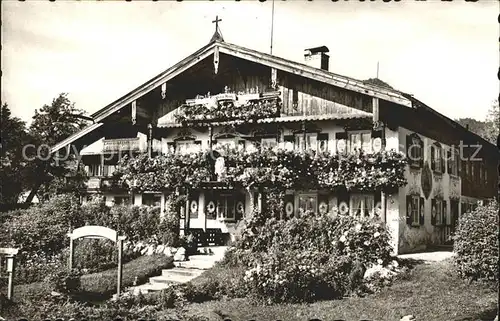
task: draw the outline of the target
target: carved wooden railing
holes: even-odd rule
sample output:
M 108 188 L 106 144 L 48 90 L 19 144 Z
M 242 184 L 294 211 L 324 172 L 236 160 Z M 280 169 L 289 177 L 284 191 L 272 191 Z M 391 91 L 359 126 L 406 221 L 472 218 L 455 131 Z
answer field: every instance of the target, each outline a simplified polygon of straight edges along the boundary
M 201 96 L 194 99 L 188 99 L 185 104 L 179 107 L 173 118 L 178 122 L 187 123 L 239 120 L 249 120 L 272 117 L 279 117 L 281 107 L 280 92 L 267 92 L 265 93 L 254 93 L 246 94 L 224 93 L 207 97 Z
M 104 152 L 127 151 L 140 151 L 141 149 L 140 139 L 138 138 L 122 138 L 118 139 L 105 139 L 103 142 L 103 150 Z

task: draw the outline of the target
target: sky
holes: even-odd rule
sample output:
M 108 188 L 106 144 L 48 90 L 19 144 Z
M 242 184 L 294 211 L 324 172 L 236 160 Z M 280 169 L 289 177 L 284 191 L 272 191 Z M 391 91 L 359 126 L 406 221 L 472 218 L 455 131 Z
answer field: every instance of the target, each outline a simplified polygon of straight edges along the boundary
M 208 43 L 214 31 L 213 21 L 217 14 L 222 20 L 219 25 L 225 41 L 256 50 L 270 53 L 272 2 L 243 1 L 239 2 L 228 1 L 140 2 L 106 1 L 92 2 L 2 1 L 1 101 L 9 105 L 14 115 L 29 123 L 36 109 L 50 102 L 64 91 L 75 105 L 91 114 L 132 90 Z M 283 1 L 276 0 L 274 14 L 273 55 L 302 62 L 305 48 L 326 45 L 330 51 L 330 71 L 357 79 L 375 78 L 379 61 L 379 77 L 397 89 L 411 94 L 436 110 L 453 119 L 467 117 L 483 120 L 499 91 L 497 75 L 499 63 L 498 2 L 486 0 L 477 3 L 428 1 L 377 2 Z

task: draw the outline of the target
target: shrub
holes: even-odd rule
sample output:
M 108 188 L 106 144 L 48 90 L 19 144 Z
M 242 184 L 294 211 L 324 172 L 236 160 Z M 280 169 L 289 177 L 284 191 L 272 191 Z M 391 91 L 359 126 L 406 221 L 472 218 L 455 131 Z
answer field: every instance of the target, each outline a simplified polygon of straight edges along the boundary
M 183 289 L 184 298 L 190 302 L 202 303 L 201 302 L 212 300 L 218 298 L 220 295 L 220 291 L 221 287 L 219 281 L 214 278 L 208 278 L 203 282 L 195 284 L 190 282 L 186 283 Z
M 151 276 L 160 275 L 163 269 L 165 269 L 173 267 L 173 258 L 162 255 L 152 255 L 150 256 L 143 256 L 138 258 L 123 265 L 122 278 L 122 286 L 127 287 L 132 286 L 137 280 L 137 284 L 141 284 L 147 282 Z M 87 293 L 105 297 L 114 294 L 116 291 L 117 277 L 117 268 L 107 270 L 97 273 L 85 275 L 81 276 L 81 290 Z
M 160 291 L 159 295 L 158 295 L 156 303 L 159 306 L 163 309 L 167 309 L 174 308 L 176 302 L 177 302 L 178 298 L 175 287 L 172 286 Z
M 233 249 L 228 251 L 220 265 L 233 269 L 238 266 L 246 268 L 244 274 L 242 283 L 235 282 L 231 283 L 240 286 L 247 294 L 257 299 L 261 298 L 268 302 L 306 302 L 322 299 L 331 299 L 355 292 L 362 288 L 364 273 L 367 267 L 373 264 L 387 265 L 391 259 L 390 234 L 383 223 L 374 220 L 341 215 L 325 216 L 310 215 L 283 221 L 270 218 L 263 222 L 258 218 L 252 218 Z M 225 280 L 220 284 L 232 284 Z M 226 291 L 234 296 L 236 292 Z
M 184 235 L 180 237 L 179 238 L 179 247 L 184 247 L 186 250 L 186 254 L 189 255 L 187 256 L 196 254 L 197 252 L 198 245 L 195 238 L 192 234 L 187 234 L 189 235 Z
M 49 284 L 50 288 L 57 292 L 68 294 L 74 293 L 80 290 L 80 279 L 81 273 L 76 270 L 70 271 L 64 270 L 55 271 L 49 274 L 46 278 L 46 283 Z
M 29 253 L 30 256 L 36 253 L 49 256 L 59 253 L 68 243 L 68 239 L 66 235 L 71 227 L 84 225 L 80 214 L 79 200 L 75 196 L 61 194 L 54 197 L 48 202 L 33 206 L 27 209 L 19 211 L 19 215 L 13 216 L 3 224 L 3 230 L 0 234 L 0 245 L 7 246 L 19 247 L 21 252 L 18 258 L 22 263 L 23 257 L 23 253 Z
M 465 277 L 477 280 L 478 279 L 492 280 L 498 282 L 498 263 L 499 257 L 498 224 L 498 217 L 499 207 L 497 201 L 493 201 L 485 206 L 479 206 L 474 211 L 463 214 L 459 221 L 459 225 L 454 238 L 454 249 L 455 255 L 454 262 L 460 274 Z

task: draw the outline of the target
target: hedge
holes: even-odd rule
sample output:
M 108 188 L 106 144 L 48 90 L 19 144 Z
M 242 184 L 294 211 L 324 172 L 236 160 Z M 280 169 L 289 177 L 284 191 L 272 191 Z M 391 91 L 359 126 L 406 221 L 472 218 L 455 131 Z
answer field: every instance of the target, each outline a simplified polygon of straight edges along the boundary
M 123 265 L 122 284 L 123 287 L 128 287 L 133 285 L 137 276 L 137 284 L 142 284 L 147 282 L 150 277 L 160 275 L 163 269 L 173 268 L 173 258 L 169 256 L 159 255 L 152 255 L 150 256 L 143 256 L 138 258 Z M 99 297 L 106 297 L 116 293 L 117 277 L 117 268 L 113 268 L 108 270 L 92 274 L 83 275 L 81 278 L 81 290 L 83 294 Z
M 454 261 L 458 271 L 462 276 L 475 280 L 479 280 L 484 279 L 498 282 L 499 243 L 498 236 L 498 218 L 499 206 L 496 201 L 493 201 L 485 206 L 479 206 L 474 211 L 466 213 L 460 218 L 454 241 L 454 252 L 456 253 Z

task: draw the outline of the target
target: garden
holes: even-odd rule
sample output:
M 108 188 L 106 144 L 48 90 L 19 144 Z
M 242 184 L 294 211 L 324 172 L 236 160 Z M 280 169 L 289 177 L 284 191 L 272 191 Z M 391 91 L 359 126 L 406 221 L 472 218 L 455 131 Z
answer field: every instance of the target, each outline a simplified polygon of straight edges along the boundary
M 301 187 L 340 190 L 390 190 L 405 184 L 404 173 L 406 161 L 401 154 L 389 150 L 369 155 L 356 154 L 342 156 L 325 153 L 313 154 L 279 150 L 250 153 L 236 150 L 219 150 L 225 159 L 227 170 L 223 180 L 266 194 L 264 206 L 255 208 L 238 228 L 237 238 L 220 262 L 190 282 L 172 285 L 160 292 L 134 295 L 127 293 L 115 300 L 117 255 L 115 245 L 108 241 L 93 239 L 76 241 L 74 270 L 67 270 L 69 252 L 67 232 L 84 225 L 99 225 L 111 228 L 127 236 L 123 256 L 123 288 L 139 285 L 173 265 L 172 248 L 185 248 L 187 254 L 196 253 L 196 245 L 191 235 L 179 237 L 179 209 L 189 191 L 212 179 L 213 155 L 203 152 L 193 154 L 123 159 L 115 178 L 133 191 L 156 190 L 169 191 L 164 218 L 160 219 L 160 208 L 144 206 L 107 206 L 98 198 L 84 205 L 72 194 L 58 195 L 42 204 L 5 213 L 1 217 L 0 247 L 19 247 L 14 300 L 5 297 L 6 279 L 0 280 L 0 315 L 5 318 L 110 320 L 119 317 L 126 320 L 152 319 L 157 320 L 347 320 L 400 320 L 403 316 L 416 315 L 419 320 L 492 320 L 497 313 L 495 288 L 498 284 L 497 202 L 493 202 L 461 217 L 455 240 L 454 259 L 432 264 L 392 257 L 390 234 L 385 224 L 377 218 L 354 217 L 332 212 L 324 214 L 312 213 L 282 220 L 284 190 Z
M 14 300 L 8 301 L 2 293 L 0 315 L 7 319 L 23 317 L 29 319 L 62 319 L 110 320 L 119 317 L 125 320 L 151 319 L 158 320 L 297 320 L 398 320 L 405 315 L 414 314 L 421 320 L 492 320 L 497 313 L 495 288 L 498 284 L 497 267 L 498 258 L 497 217 L 498 205 L 494 202 L 462 217 L 456 237 L 454 260 L 429 264 L 392 257 L 389 234 L 383 223 L 374 220 L 337 215 L 311 215 L 279 221 L 267 213 L 254 212 L 246 221 L 239 238 L 216 266 L 188 283 L 175 285 L 156 293 L 123 296 L 117 300 L 110 299 L 116 288 L 116 257 L 113 245 L 99 240 L 81 240 L 75 249 L 77 269 L 70 273 L 66 271 L 68 225 L 74 227 L 86 224 L 99 224 L 125 231 L 131 240 L 124 257 L 123 284 L 129 286 L 143 282 L 150 276 L 160 274 L 162 269 L 172 266 L 172 256 L 161 254 L 146 255 L 147 245 L 173 241 L 172 233 L 162 234 L 157 227 L 169 223 L 159 222 L 157 208 L 135 207 L 109 208 L 98 200 L 82 206 L 71 196 L 61 195 L 44 204 L 12 213 L 2 224 L 2 245 L 20 247 Z M 181 239 L 176 239 L 177 246 L 189 246 Z M 4 294 L 5 283 L 0 289 Z

